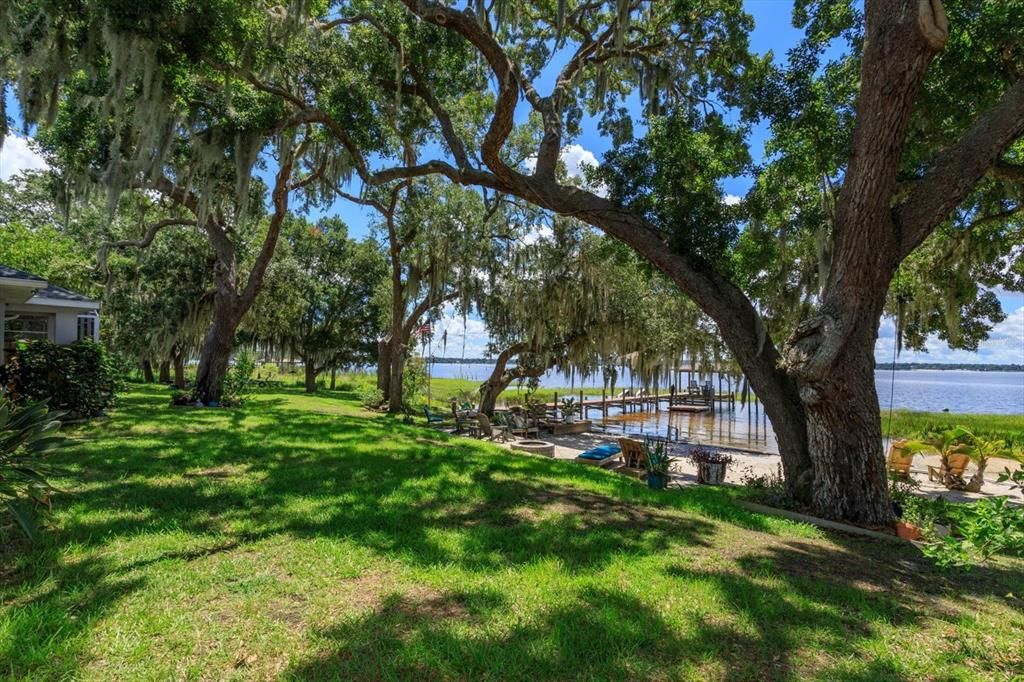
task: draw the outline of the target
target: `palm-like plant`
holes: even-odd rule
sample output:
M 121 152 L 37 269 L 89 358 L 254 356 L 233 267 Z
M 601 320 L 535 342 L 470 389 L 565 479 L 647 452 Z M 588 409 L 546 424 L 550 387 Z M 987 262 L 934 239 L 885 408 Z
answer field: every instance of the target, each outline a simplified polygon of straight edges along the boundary
M 964 483 L 951 479 L 955 478 L 949 474 L 950 468 L 949 458 L 954 455 L 961 454 L 971 456 L 975 448 L 976 437 L 966 428 L 958 426 L 951 429 L 933 432 L 921 439 L 908 441 L 904 446 L 905 450 L 916 453 L 923 452 L 933 452 L 939 454 L 941 461 L 941 470 L 944 478 L 943 483 L 948 487 Z
M 984 474 L 990 458 L 1004 456 L 1008 451 L 1005 440 L 974 437 L 974 442 L 970 454 L 977 467 L 977 471 L 967 483 L 966 489 L 971 492 L 980 492 L 984 481 Z
M 35 511 L 50 508 L 50 494 L 55 490 L 47 479 L 55 472 L 46 461 L 45 456 L 64 441 L 61 437 L 54 435 L 60 425 L 59 418 L 62 413 L 50 412 L 46 403 L 42 402 L 23 407 L 16 406 L 6 399 L 0 398 L 0 504 L 15 520 L 29 538 L 35 539 Z

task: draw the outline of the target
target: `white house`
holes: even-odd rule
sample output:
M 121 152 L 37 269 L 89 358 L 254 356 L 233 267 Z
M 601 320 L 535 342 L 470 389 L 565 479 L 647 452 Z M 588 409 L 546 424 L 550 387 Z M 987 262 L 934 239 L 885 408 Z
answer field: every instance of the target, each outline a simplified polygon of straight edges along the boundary
M 8 354 L 13 351 L 18 340 L 47 339 L 57 344 L 68 344 L 83 339 L 99 340 L 99 303 L 81 295 L 50 284 L 41 277 L 0 264 L 0 319 L 4 320 L 0 328 L 0 364 L 4 363 Z

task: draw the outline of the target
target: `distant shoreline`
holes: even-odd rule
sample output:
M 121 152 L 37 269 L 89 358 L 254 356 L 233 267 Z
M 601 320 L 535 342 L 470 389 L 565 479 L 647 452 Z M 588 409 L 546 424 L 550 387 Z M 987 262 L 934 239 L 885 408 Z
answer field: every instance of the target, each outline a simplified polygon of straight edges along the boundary
M 932 363 L 895 363 L 895 369 L 904 371 L 909 370 L 979 371 L 986 372 L 1024 372 L 1024 364 L 972 364 L 960 363 L 954 364 Z M 430 364 L 437 364 L 494 365 L 494 359 L 480 358 L 458 358 L 430 357 Z M 875 370 L 893 370 L 893 363 L 876 363 Z

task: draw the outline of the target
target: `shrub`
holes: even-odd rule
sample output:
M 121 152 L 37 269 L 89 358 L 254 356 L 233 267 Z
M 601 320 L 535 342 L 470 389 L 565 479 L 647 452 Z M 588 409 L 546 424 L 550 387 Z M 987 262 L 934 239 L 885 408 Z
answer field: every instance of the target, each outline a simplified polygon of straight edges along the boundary
M 361 404 L 368 409 L 379 409 L 384 402 L 384 394 L 380 389 L 374 386 L 365 388 L 361 394 L 360 397 Z
M 953 566 L 965 568 L 988 561 L 991 557 L 1002 553 L 1024 555 L 1024 508 L 1010 504 L 1007 497 L 987 497 L 975 503 L 958 505 L 950 515 L 954 531 L 942 538 L 928 532 L 933 526 L 924 526 L 926 542 L 922 549 L 924 554 L 934 559 L 939 566 L 946 567 Z
M 47 340 L 29 342 L 20 342 L 17 351 L 0 371 L 0 382 L 6 389 L 11 400 L 20 404 L 47 401 L 51 408 L 65 412 L 69 419 L 91 418 L 101 415 L 115 400 L 122 383 L 115 361 L 103 346 L 92 341 L 81 341 L 60 347 Z
M 410 406 L 420 401 L 425 393 L 428 381 L 427 366 L 425 360 L 420 357 L 410 357 L 406 363 L 402 377 L 403 389 L 403 399 L 406 405 Z
M 254 385 L 252 377 L 256 367 L 256 355 L 251 349 L 241 349 L 236 354 L 233 365 L 228 369 L 223 381 L 220 404 L 226 407 L 239 406 L 251 395 Z
M 48 511 L 50 503 L 50 494 L 54 490 L 46 479 L 54 472 L 44 460 L 45 454 L 62 443 L 62 439 L 53 434 L 60 427 L 60 413 L 49 412 L 45 402 L 20 407 L 4 399 L 0 399 L 0 505 L 17 523 L 28 537 L 35 540 L 35 519 L 39 510 Z

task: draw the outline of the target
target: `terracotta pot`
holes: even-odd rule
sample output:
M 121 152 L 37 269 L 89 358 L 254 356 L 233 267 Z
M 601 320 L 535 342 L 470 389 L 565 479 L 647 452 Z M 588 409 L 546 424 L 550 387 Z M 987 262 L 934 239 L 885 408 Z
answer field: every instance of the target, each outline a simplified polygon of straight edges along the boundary
M 913 541 L 921 539 L 921 530 L 917 526 L 901 521 L 897 521 L 896 526 L 896 531 L 899 538 Z

